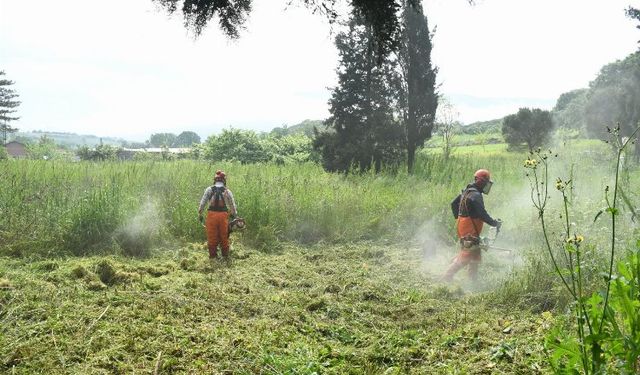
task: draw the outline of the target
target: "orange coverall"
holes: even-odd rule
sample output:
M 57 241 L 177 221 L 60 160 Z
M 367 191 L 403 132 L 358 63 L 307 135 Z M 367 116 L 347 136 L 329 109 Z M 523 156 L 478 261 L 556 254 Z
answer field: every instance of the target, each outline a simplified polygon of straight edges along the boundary
M 237 214 L 237 207 L 233 195 L 230 190 L 224 187 L 222 193 L 222 199 L 216 199 L 215 187 L 208 187 L 205 191 L 201 200 L 199 210 L 201 212 L 206 204 L 209 204 L 208 211 L 205 224 L 207 236 L 207 242 L 210 259 L 217 257 L 217 249 L 219 244 L 221 248 L 223 257 L 229 256 L 229 243 L 228 222 L 229 210 L 233 216 Z
M 498 225 L 498 222 L 489 216 L 485 209 L 480 188 L 474 184 L 470 184 L 451 204 L 452 212 L 457 221 L 457 232 L 460 243 L 460 251 L 453 261 L 443 278 L 446 281 L 451 281 L 456 273 L 461 269 L 468 265 L 468 275 L 470 279 L 477 280 L 478 267 L 482 259 L 481 250 L 479 244 L 480 234 L 485 222 L 492 226 Z

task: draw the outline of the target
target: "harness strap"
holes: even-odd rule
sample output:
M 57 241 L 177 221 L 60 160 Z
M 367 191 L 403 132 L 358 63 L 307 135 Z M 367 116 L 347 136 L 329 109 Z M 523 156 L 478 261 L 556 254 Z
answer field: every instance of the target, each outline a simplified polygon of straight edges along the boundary
M 209 211 L 224 212 L 228 211 L 224 197 L 225 188 L 221 186 L 221 188 L 213 186 L 212 189 L 212 196 L 210 199 L 210 205 L 208 209 Z M 222 204 L 219 203 L 222 202 Z
M 472 190 L 479 191 L 473 187 L 469 187 L 463 192 L 459 207 L 458 216 L 462 216 L 463 209 L 463 205 L 464 205 L 464 209 L 467 217 L 469 217 L 474 228 L 475 232 L 477 235 L 477 241 L 479 245 L 479 240 L 480 232 L 477 227 L 476 224 L 473 219 L 470 215 L 470 211 L 467 204 L 467 200 Z M 470 236 L 466 236 L 464 237 L 468 237 Z M 462 237 L 461 240 L 462 242 Z

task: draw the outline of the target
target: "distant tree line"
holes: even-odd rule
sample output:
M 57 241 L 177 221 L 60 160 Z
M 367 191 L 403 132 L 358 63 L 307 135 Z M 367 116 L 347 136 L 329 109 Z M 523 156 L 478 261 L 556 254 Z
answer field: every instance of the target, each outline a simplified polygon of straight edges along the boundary
M 145 143 L 131 143 L 125 144 L 125 147 L 132 148 L 148 148 L 153 147 L 158 148 L 162 147 L 175 148 L 179 148 L 190 147 L 195 144 L 199 144 L 201 140 L 200 136 L 196 133 L 192 131 L 184 131 L 177 135 L 173 133 L 153 133 Z

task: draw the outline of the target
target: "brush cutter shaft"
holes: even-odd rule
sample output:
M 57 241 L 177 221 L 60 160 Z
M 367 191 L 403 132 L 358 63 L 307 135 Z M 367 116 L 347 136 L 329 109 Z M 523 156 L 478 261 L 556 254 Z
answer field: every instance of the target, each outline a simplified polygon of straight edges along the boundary
M 490 246 L 486 247 L 493 250 L 496 250 L 506 252 L 513 252 L 513 250 L 511 249 L 503 248 L 490 245 Z

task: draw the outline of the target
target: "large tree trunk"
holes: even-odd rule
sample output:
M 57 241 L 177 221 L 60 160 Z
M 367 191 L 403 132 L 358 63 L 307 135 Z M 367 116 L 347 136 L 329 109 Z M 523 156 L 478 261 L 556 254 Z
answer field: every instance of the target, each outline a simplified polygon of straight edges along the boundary
M 409 144 L 407 148 L 407 162 L 408 172 L 410 175 L 414 173 L 415 155 L 416 148 L 413 144 Z
M 411 101 L 409 101 L 409 106 L 407 124 L 407 170 L 409 174 L 413 174 L 414 171 L 415 153 L 417 145 L 417 139 L 418 135 L 417 126 L 417 120 L 415 117 L 415 111 L 412 107 Z

